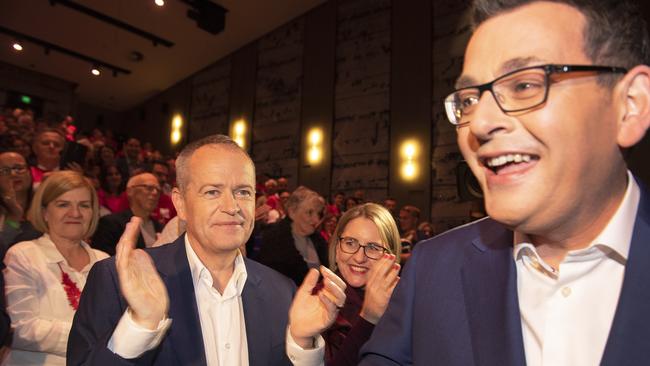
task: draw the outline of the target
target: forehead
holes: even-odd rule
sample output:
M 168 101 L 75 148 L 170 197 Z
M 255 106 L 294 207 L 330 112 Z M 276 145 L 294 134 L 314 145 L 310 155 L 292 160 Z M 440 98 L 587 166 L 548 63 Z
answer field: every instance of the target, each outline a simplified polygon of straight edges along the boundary
M 20 154 L 12 152 L 6 152 L 8 153 L 4 153 L 0 154 L 0 164 L 6 165 L 21 164 L 25 164 L 25 160 L 24 159 Z
M 62 142 L 64 140 L 62 136 L 55 132 L 44 132 L 39 135 L 39 140 L 44 141 L 46 141 L 57 140 Z
M 151 174 L 141 174 L 143 175 L 136 176 L 133 181 L 133 185 L 146 184 L 158 185 L 158 181 L 156 177 Z
M 252 161 L 242 152 L 233 147 L 214 145 L 207 145 L 199 148 L 192 155 L 189 162 L 189 183 L 198 186 L 209 184 L 230 184 L 255 186 L 255 173 Z
M 583 30 L 586 20 L 579 10 L 568 5 L 541 1 L 518 7 L 488 19 L 479 26 L 472 36 L 466 50 L 462 77 L 458 81 L 458 87 L 487 82 L 505 73 L 522 67 L 549 63 L 568 64 L 591 64 L 590 60 L 584 53 Z
M 89 200 L 90 198 L 90 191 L 85 187 L 80 187 L 73 189 L 66 192 L 62 194 L 58 197 L 54 201 L 61 200 Z

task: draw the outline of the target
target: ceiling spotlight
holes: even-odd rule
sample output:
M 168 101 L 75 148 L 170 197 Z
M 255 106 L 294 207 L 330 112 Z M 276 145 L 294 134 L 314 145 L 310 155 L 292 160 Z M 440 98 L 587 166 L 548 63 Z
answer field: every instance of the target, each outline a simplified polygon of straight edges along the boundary
M 13 49 L 17 51 L 21 51 L 23 50 L 23 46 L 22 45 L 19 41 L 15 41 L 12 45 Z
M 94 65 L 91 70 L 91 73 L 95 76 L 99 76 L 101 74 L 100 70 L 98 66 Z
M 158 6 L 164 6 L 165 3 L 164 0 L 155 0 L 154 3 Z

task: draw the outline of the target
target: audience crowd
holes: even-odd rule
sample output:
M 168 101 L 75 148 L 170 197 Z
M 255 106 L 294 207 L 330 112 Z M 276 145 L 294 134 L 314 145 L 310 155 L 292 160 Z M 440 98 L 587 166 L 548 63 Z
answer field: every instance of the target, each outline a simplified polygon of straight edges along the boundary
M 174 240 L 185 231 L 186 223 L 178 218 L 170 196 L 175 183 L 175 156 L 164 156 L 150 144 L 133 137 L 118 138 L 109 130 L 77 131 L 71 116 L 58 123 L 37 119 L 30 110 L 6 109 L 0 116 L 0 247 L 6 284 L 6 310 L 0 318 L 0 341 L 9 348 L 10 363 L 64 364 L 67 336 L 90 266 L 99 259 L 115 254 L 116 245 L 133 215 L 142 221 L 136 246 L 140 248 L 164 245 Z M 248 242 L 240 248 L 243 254 L 284 274 L 300 286 L 310 267 L 330 266 L 348 285 L 346 306 L 351 306 L 324 336 L 328 339 L 327 360 L 345 359 L 352 364 L 356 353 L 348 349 L 337 356 L 335 352 L 348 332 L 364 340 L 383 311 L 365 311 L 373 315 L 360 321 L 361 310 L 374 307 L 363 302 L 367 279 L 365 273 L 376 262 L 388 265 L 406 260 L 411 249 L 417 242 L 433 235 L 431 224 L 420 222 L 420 211 L 413 206 L 407 205 L 398 210 L 396 200 L 389 197 L 381 205 L 367 206 L 364 191 L 360 189 L 348 196 L 342 192 L 336 192 L 329 201 L 311 189 L 301 186 L 292 191 L 287 178 L 258 174 L 256 189 L 255 228 Z M 355 235 L 343 237 L 360 220 L 370 222 L 375 241 L 363 246 Z M 38 298 L 42 292 L 51 305 L 45 312 L 39 307 Z M 393 256 L 385 258 L 379 255 L 385 251 Z M 373 308 L 385 309 L 385 304 Z

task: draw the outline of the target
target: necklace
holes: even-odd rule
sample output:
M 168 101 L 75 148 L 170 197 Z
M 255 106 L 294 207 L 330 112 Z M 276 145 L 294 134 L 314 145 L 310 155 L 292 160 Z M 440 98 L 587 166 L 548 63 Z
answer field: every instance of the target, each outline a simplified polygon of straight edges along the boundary
M 81 294 L 81 292 L 77 286 L 75 282 L 73 282 L 68 274 L 64 272 L 60 264 L 58 264 L 62 275 L 62 284 L 67 296 L 70 305 L 75 311 L 78 309 L 79 301 Z

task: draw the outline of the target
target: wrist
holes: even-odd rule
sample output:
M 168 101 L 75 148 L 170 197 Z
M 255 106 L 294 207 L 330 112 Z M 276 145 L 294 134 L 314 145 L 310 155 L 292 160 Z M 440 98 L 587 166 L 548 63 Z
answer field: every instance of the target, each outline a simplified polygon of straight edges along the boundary
M 131 318 L 137 325 L 150 330 L 154 330 L 157 329 L 160 322 L 166 318 L 166 316 L 158 317 L 141 317 L 131 310 Z
M 315 346 L 315 338 L 313 337 L 302 337 L 296 336 L 290 329 L 291 336 L 295 343 L 303 349 L 313 349 Z
M 370 312 L 369 312 L 364 308 L 362 308 L 360 312 L 360 316 L 367 321 L 372 324 L 375 325 L 378 323 L 379 319 L 379 317 L 374 315 Z

